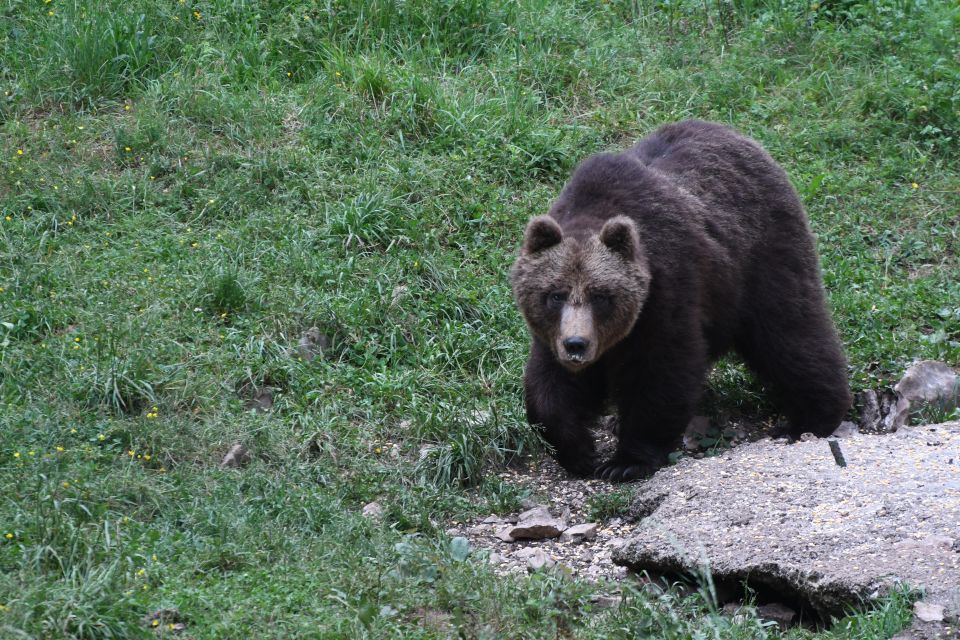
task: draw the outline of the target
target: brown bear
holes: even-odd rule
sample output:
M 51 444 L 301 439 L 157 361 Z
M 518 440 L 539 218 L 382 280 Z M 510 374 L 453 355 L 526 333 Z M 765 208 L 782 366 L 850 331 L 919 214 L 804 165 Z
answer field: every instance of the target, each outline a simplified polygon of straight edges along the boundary
M 722 125 L 700 121 L 687 121 L 663 126 L 625 152 L 595 154 L 581 163 L 547 214 L 530 220 L 521 250 L 511 272 L 513 294 L 533 337 L 525 374 L 525 397 L 528 421 L 542 431 L 559 463 L 571 473 L 621 481 L 646 475 L 666 463 L 669 451 L 694 414 L 710 366 L 720 355 L 735 349 L 770 391 L 790 423 L 790 434 L 829 435 L 851 405 L 844 353 L 827 307 L 813 238 L 802 204 L 783 170 L 758 143 Z M 613 458 L 598 466 L 591 428 L 608 402 L 617 408 L 620 423 L 618 445 Z

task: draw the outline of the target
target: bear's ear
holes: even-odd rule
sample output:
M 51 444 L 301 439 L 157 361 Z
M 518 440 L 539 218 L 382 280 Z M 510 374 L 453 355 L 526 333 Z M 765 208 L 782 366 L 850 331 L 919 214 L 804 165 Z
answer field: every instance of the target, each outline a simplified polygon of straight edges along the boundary
M 639 243 L 639 237 L 634 223 L 630 218 L 621 215 L 609 219 L 604 225 L 599 235 L 600 241 L 609 249 L 627 261 L 633 260 L 638 256 L 640 248 Z
M 554 219 L 548 216 L 539 216 L 530 220 L 526 229 L 523 244 L 522 253 L 526 255 L 531 255 L 552 247 L 560 243 L 563 237 L 562 229 Z

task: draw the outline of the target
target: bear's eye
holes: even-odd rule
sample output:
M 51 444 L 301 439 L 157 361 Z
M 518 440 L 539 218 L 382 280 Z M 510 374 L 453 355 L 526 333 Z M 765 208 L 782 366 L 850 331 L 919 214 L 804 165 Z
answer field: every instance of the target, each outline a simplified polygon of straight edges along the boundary
M 607 292 L 595 292 L 591 294 L 591 299 L 594 303 L 608 305 L 613 302 L 613 295 Z
M 548 302 L 554 304 L 560 304 L 564 303 L 567 299 L 567 293 L 558 291 L 548 293 Z

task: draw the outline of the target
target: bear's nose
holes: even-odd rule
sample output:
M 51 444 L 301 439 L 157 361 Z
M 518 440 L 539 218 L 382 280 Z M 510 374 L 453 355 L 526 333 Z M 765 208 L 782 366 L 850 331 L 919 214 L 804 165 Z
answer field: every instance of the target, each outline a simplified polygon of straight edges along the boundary
M 564 339 L 562 344 L 567 353 L 571 356 L 582 356 L 586 351 L 588 344 L 587 340 L 580 336 L 573 336 Z

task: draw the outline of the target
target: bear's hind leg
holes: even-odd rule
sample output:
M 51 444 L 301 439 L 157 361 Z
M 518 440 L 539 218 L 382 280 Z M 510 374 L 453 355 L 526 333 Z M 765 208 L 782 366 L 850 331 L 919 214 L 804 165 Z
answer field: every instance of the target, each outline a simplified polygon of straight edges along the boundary
M 845 356 L 818 282 L 800 289 L 800 295 L 782 298 L 759 298 L 742 325 L 735 346 L 748 365 L 772 391 L 776 402 L 790 422 L 790 434 L 796 438 L 807 431 L 823 438 L 834 431 L 851 405 Z

